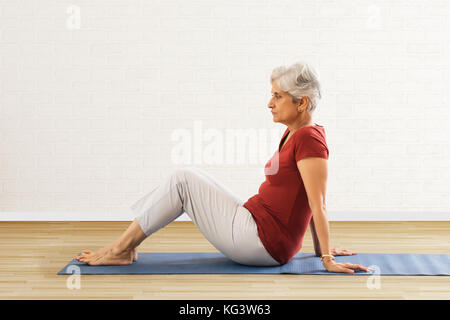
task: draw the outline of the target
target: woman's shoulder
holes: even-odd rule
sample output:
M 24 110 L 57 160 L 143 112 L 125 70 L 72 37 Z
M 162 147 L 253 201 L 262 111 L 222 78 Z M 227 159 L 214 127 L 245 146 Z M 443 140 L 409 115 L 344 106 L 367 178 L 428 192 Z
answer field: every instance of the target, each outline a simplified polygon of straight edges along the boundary
M 325 132 L 322 126 L 311 126 L 309 127 L 303 127 L 296 131 L 292 137 L 294 139 L 293 143 L 295 148 L 301 148 L 306 145 L 310 146 L 317 145 L 323 145 L 327 147 L 327 143 L 326 139 Z
M 315 125 L 306 126 L 299 129 L 295 132 L 293 136 L 298 136 L 296 137 L 300 139 L 305 138 L 312 136 L 317 137 L 321 137 L 325 138 L 325 130 L 323 126 L 317 124 L 313 124 Z

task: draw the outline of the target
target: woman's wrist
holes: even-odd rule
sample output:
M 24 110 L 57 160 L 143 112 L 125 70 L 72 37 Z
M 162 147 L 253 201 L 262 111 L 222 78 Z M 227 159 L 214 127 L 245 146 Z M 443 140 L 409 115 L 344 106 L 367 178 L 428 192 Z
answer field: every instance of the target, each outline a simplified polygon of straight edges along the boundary
M 332 256 L 328 256 L 328 255 L 326 256 L 322 256 L 321 261 L 322 259 L 323 264 L 327 264 L 333 262 L 334 262 L 334 257 Z

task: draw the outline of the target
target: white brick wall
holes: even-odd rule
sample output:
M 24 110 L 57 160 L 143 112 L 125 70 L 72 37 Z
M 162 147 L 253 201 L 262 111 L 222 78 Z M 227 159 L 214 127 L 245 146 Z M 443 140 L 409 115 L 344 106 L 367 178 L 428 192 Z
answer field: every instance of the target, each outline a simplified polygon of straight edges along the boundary
M 320 72 L 324 96 L 314 116 L 315 122 L 325 126 L 330 151 L 327 202 L 330 220 L 449 220 L 450 216 L 450 125 L 450 52 L 449 29 L 450 1 L 255 1 L 168 0 L 160 1 L 74 1 L 69 3 L 47 0 L 37 2 L 2 0 L 0 8 L 0 220 L 132 220 L 130 205 L 155 186 L 176 168 L 193 164 L 173 162 L 172 152 L 176 143 L 171 140 L 172 134 L 183 128 L 194 140 L 195 122 L 201 124 L 204 140 L 211 129 L 225 138 L 227 130 L 255 130 L 263 139 L 255 154 L 261 160 L 253 165 L 246 154 L 243 163 L 225 163 L 227 145 L 222 141 L 223 160 L 220 164 L 194 163 L 215 176 L 244 200 L 256 193 L 264 178 L 262 168 L 277 147 L 285 126 L 273 122 L 267 108 L 270 92 L 269 75 L 274 66 L 307 60 Z M 199 155 L 207 150 L 208 142 L 204 141 L 197 150 L 193 143 L 189 152 Z M 77 21 L 70 6 L 80 9 L 79 28 L 69 29 Z M 240 149 L 232 145 L 235 154 Z

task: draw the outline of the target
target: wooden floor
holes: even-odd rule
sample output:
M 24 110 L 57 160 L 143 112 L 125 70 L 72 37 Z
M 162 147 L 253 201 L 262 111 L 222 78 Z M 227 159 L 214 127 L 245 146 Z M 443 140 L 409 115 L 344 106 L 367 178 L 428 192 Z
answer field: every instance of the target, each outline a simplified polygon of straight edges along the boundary
M 96 250 L 116 239 L 131 222 L 0 222 L 0 299 L 196 299 L 287 299 L 291 300 L 314 299 L 450 299 L 450 276 L 381 276 L 379 289 L 369 289 L 367 283 L 369 276 L 299 275 L 258 275 L 254 274 L 236 275 L 223 274 L 167 275 L 81 275 L 81 289 L 69 289 L 66 284 L 69 275 L 56 275 L 82 248 Z M 450 222 L 330 222 L 332 246 L 354 250 L 361 253 L 450 253 Z M 139 252 L 218 252 L 215 248 L 205 239 L 192 222 L 173 222 L 145 240 L 138 248 Z M 311 235 L 308 229 L 301 252 L 313 252 Z

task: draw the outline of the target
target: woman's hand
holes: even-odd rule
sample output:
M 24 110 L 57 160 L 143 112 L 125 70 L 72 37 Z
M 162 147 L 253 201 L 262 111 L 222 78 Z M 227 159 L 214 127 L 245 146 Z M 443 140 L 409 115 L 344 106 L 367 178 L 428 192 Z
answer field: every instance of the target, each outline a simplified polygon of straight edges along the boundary
M 327 257 L 323 259 L 323 263 L 327 271 L 332 272 L 355 273 L 353 269 L 359 269 L 367 272 L 372 271 L 372 269 L 362 266 L 358 264 L 344 263 L 338 263 L 334 261 L 334 260 Z
M 348 251 L 350 250 L 335 248 L 330 249 L 331 255 L 336 256 L 348 255 L 352 255 L 356 254 L 356 252 Z

